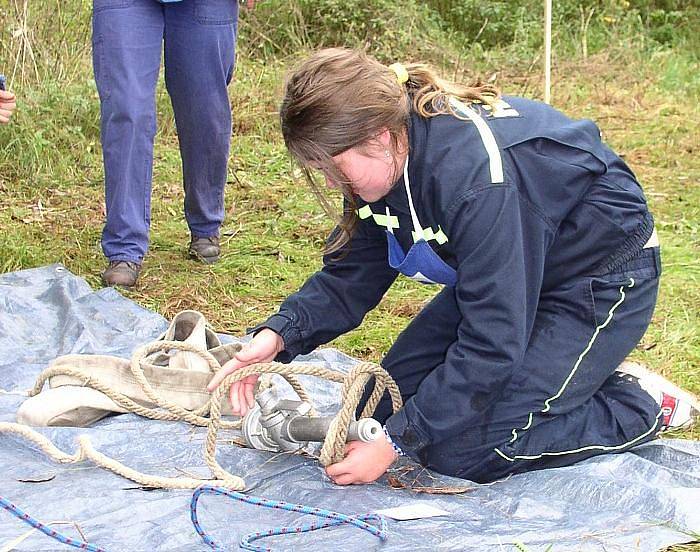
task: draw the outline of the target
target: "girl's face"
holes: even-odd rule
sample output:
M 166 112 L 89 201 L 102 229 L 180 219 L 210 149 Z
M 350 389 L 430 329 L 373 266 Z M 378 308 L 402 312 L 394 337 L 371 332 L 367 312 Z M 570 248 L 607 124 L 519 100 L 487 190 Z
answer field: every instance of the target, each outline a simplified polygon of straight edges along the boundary
M 388 130 L 366 144 L 352 148 L 332 158 L 338 169 L 346 176 L 349 181 L 352 191 L 366 202 L 375 202 L 387 195 L 393 186 L 396 179 L 395 167 L 401 167 L 405 161 L 405 155 L 392 153 L 390 146 L 391 141 Z M 329 188 L 338 188 L 340 184 L 325 174 L 326 183 Z

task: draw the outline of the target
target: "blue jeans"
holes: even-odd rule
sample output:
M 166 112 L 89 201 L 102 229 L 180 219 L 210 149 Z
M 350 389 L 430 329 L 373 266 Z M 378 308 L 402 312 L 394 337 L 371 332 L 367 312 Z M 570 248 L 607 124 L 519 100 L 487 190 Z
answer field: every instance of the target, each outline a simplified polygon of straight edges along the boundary
M 102 249 L 111 261 L 123 260 L 141 262 L 148 248 L 154 136 L 156 132 L 156 111 L 155 94 L 162 52 L 164 51 L 165 81 L 174 111 L 182 162 L 185 198 L 184 212 L 191 233 L 197 237 L 217 236 L 224 217 L 224 193 L 231 132 L 231 111 L 227 88 L 234 70 L 238 7 L 237 0 L 185 0 L 174 3 L 162 4 L 152 0 L 93 0 L 93 67 L 101 105 L 101 136 L 105 172 L 106 222 L 102 236 Z
M 580 278 L 542 292 L 534 326 L 524 358 L 495 402 L 484 407 L 482 420 L 449 439 L 426 446 L 419 453 L 421 463 L 439 472 L 485 483 L 518 472 L 568 465 L 598 454 L 623 452 L 636 445 L 654 438 L 660 426 L 660 407 L 636 382 L 615 372 L 616 368 L 634 348 L 648 327 L 655 306 L 661 268 L 658 248 L 646 249 L 610 274 Z M 381 364 L 395 378 L 405 401 L 415 394 L 423 378 L 443 361 L 447 350 L 456 338 L 461 316 L 456 304 L 454 288 L 444 288 L 403 331 Z M 385 396 L 380 403 L 374 417 L 383 422 L 391 415 L 391 403 Z

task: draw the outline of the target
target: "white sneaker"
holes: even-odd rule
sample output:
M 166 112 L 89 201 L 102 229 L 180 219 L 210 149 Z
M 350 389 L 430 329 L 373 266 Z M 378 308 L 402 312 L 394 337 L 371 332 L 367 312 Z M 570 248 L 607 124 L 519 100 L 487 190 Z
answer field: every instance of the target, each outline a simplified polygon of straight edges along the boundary
M 653 397 L 661 409 L 663 418 L 661 431 L 672 430 L 691 427 L 700 417 L 700 400 L 692 394 L 683 390 L 662 376 L 651 371 L 642 365 L 634 362 L 625 361 L 615 371 L 635 377 L 642 388 Z

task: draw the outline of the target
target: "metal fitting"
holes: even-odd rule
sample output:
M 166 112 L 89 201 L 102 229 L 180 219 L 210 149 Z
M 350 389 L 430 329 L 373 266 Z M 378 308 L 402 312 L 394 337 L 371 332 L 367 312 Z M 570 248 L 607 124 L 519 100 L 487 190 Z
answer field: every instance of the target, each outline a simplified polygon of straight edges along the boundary
M 320 442 L 325 439 L 334 417 L 320 417 L 308 416 L 312 406 L 306 402 L 278 398 L 273 388 L 267 388 L 256 396 L 257 405 L 243 418 L 242 430 L 247 443 L 252 448 L 274 452 L 295 451 L 305 447 L 310 442 Z M 347 442 L 354 441 L 370 442 L 382 435 L 382 425 L 372 418 L 364 418 L 358 421 L 352 421 L 348 427 Z

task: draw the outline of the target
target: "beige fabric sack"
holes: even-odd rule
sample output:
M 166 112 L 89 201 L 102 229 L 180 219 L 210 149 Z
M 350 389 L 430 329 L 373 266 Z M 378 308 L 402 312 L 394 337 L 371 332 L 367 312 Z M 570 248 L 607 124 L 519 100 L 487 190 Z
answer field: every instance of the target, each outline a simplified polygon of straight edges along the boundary
M 70 375 L 56 375 L 49 378 L 49 387 L 24 402 L 17 411 L 17 422 L 32 426 L 62 426 L 85 427 L 109 415 L 129 412 L 100 391 L 84 386 L 84 379 Z M 212 396 L 205 388 L 213 375 L 206 360 L 196 353 L 185 351 L 163 351 L 146 357 L 141 363 L 144 375 L 157 395 L 188 410 L 194 410 L 203 407 Z M 77 355 L 61 356 L 50 363 L 49 369 L 68 368 L 98 381 L 103 385 L 126 396 L 144 407 L 153 408 L 157 406 L 147 397 L 130 369 L 130 360 L 106 355 Z M 221 367 L 241 349 L 241 344 L 222 345 L 214 332 L 208 328 L 204 317 L 196 311 L 183 311 L 176 316 L 166 331 L 157 340 L 182 341 L 213 354 Z M 224 415 L 231 415 L 229 402 L 225 400 L 221 410 Z

